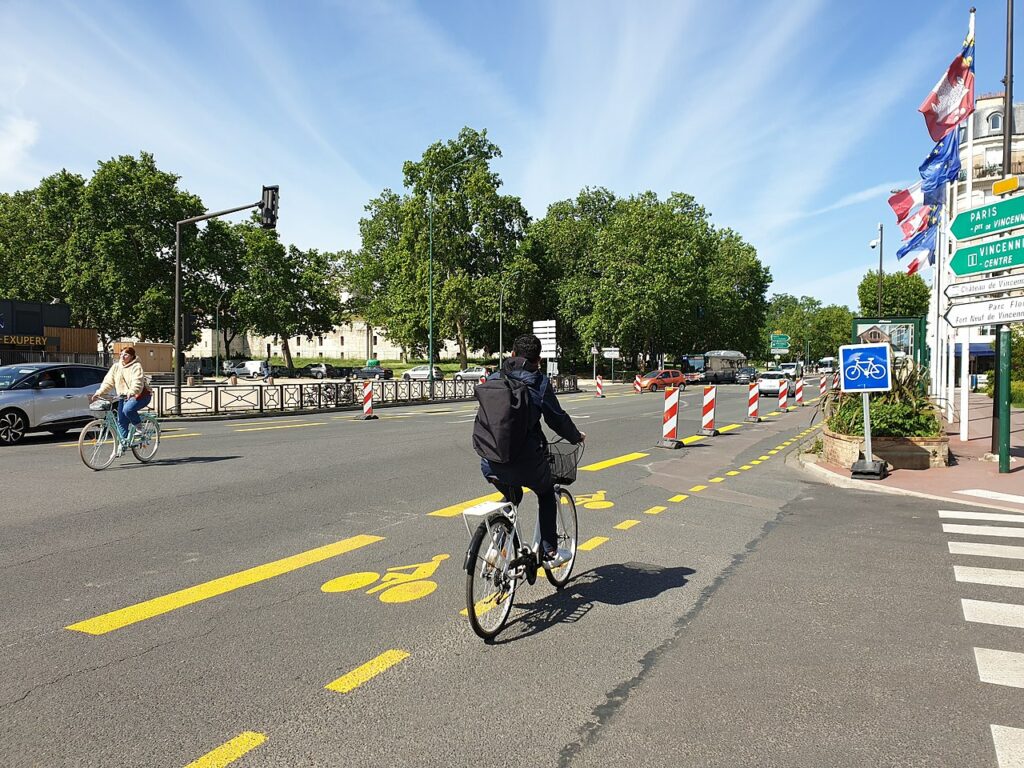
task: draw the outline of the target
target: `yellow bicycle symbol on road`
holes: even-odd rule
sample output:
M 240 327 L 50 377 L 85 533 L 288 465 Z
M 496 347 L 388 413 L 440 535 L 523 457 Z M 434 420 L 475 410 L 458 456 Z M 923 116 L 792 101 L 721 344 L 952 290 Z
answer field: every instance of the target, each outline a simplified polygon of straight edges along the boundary
M 322 585 L 321 590 L 326 593 L 353 591 L 369 586 L 380 579 L 380 583 L 368 590 L 366 594 L 381 593 L 377 596 L 382 603 L 398 603 L 411 601 L 425 597 L 432 593 L 438 586 L 436 582 L 428 580 L 443 561 L 449 558 L 449 554 L 439 554 L 427 562 L 390 568 L 382 575 L 376 572 L 360 572 L 352 573 L 330 580 Z
M 587 509 L 604 509 L 614 507 L 614 502 L 606 500 L 606 491 L 601 490 L 591 494 L 579 494 L 575 496 L 576 503 L 580 506 Z

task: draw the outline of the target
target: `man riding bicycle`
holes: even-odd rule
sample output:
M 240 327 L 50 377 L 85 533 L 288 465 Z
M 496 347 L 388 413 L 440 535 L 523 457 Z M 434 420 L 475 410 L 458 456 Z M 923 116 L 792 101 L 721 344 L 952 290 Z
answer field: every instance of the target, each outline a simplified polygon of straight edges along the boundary
M 527 386 L 531 405 L 525 446 L 512 462 L 502 463 L 481 458 L 481 469 L 484 476 L 504 495 L 506 500 L 518 505 L 523 498 L 523 485 L 535 492 L 538 497 L 542 558 L 554 568 L 572 558 L 572 553 L 558 547 L 557 524 L 557 505 L 554 483 L 545 450 L 546 440 L 540 424 L 541 415 L 549 427 L 565 440 L 575 444 L 582 443 L 587 435 L 577 429 L 571 418 L 561 407 L 546 375 L 540 371 L 541 355 L 541 343 L 536 335 L 528 334 L 516 338 L 513 347 L 513 356 L 502 363 L 499 371 L 489 375 L 488 380 L 500 379 L 502 375 L 524 382 Z

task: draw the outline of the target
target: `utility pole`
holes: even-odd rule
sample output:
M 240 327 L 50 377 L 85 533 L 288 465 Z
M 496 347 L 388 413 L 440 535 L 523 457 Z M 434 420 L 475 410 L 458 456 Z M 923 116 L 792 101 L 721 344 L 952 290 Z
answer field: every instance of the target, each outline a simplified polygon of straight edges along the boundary
M 877 309 L 878 317 L 881 318 L 882 314 L 883 273 L 883 256 L 884 234 L 883 225 L 881 222 L 878 224 L 879 260 L 877 300 Z
M 1010 377 L 1009 365 L 1010 353 L 1010 339 L 1009 326 L 996 326 L 995 357 L 997 364 L 993 395 L 991 452 L 1000 456 L 1000 473 L 1009 472 L 1009 423 Z M 1013 126 L 1013 0 L 1007 0 L 1006 44 L 1004 86 L 1003 153 L 1002 178 L 1009 177 L 1011 170 L 1011 143 Z M 1007 404 L 1005 409 L 1001 408 L 1004 398 Z

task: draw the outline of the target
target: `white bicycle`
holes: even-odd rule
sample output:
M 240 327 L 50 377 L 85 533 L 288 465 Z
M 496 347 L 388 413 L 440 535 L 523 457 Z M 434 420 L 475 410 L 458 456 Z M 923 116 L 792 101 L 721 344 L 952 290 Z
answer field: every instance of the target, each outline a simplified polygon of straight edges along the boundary
M 848 366 L 845 370 L 845 375 L 846 379 L 852 381 L 858 379 L 862 374 L 868 379 L 884 379 L 886 368 L 871 359 L 859 360 Z
M 583 444 L 574 445 L 560 440 L 546 446 L 555 482 L 558 547 L 571 553 L 570 559 L 553 568 L 541 557 L 541 537 L 538 519 L 530 546 L 525 546 L 518 528 L 518 507 L 510 501 L 480 503 L 463 511 L 463 519 L 472 536 L 464 564 L 467 573 L 466 590 L 467 612 L 471 626 L 477 635 L 488 641 L 494 638 L 507 623 L 517 585 L 525 579 L 530 585 L 535 584 L 538 572 L 542 567 L 549 582 L 558 589 L 564 587 L 571 575 L 576 557 L 578 537 L 576 506 L 572 494 L 563 486 L 575 481 L 577 467 L 583 452 Z

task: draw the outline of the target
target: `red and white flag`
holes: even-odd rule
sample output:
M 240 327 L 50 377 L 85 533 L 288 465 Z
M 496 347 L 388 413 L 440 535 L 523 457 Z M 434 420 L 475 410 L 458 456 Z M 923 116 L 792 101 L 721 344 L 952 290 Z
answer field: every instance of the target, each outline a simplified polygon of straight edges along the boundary
M 939 142 L 964 119 L 974 111 L 974 52 L 975 48 L 974 33 L 974 11 L 970 16 L 969 31 L 961 52 L 954 60 L 919 108 L 925 119 L 927 128 L 933 141 Z
M 928 255 L 922 255 L 913 259 L 908 265 L 906 271 L 907 275 L 913 275 L 923 266 L 928 262 Z
M 901 223 L 905 220 L 912 209 L 923 204 L 924 200 L 924 194 L 922 188 L 922 182 L 918 182 L 905 190 L 901 190 L 887 199 L 897 218 L 897 221 Z
M 899 224 L 902 231 L 904 240 L 908 240 L 929 226 L 931 221 L 931 215 L 935 207 L 928 205 L 919 208 Z

